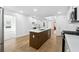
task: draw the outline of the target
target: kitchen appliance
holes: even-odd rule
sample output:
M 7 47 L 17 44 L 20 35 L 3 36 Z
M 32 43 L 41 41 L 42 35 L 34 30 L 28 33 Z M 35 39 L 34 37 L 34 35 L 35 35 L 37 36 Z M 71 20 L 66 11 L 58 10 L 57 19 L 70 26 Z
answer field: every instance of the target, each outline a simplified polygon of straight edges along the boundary
M 3 15 L 4 11 L 4 10 L 1 6 L 0 9 L 0 52 L 3 52 L 4 50 L 4 18 L 3 20 L 4 13 Z

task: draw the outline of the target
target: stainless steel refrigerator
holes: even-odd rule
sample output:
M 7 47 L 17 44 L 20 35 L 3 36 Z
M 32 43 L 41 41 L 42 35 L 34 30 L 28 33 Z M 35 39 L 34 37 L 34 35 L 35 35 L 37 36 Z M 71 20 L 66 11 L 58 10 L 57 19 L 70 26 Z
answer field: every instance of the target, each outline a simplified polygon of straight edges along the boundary
M 4 10 L 1 6 L 0 8 L 0 52 L 3 52 L 4 50 Z

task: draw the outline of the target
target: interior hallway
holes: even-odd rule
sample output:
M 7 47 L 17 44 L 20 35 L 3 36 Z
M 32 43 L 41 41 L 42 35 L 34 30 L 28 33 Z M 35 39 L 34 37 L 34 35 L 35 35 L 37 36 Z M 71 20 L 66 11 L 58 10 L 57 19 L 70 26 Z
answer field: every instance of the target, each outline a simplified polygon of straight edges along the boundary
M 37 50 L 29 46 L 29 36 L 19 37 L 21 38 L 12 39 L 4 41 L 5 45 L 4 43 L 4 48 L 5 52 L 13 51 L 16 52 L 61 52 L 62 50 L 62 44 L 61 46 L 62 42 L 62 39 L 61 41 L 62 37 L 56 37 L 56 34 L 54 32 L 51 36 L 51 38 L 49 39 Z

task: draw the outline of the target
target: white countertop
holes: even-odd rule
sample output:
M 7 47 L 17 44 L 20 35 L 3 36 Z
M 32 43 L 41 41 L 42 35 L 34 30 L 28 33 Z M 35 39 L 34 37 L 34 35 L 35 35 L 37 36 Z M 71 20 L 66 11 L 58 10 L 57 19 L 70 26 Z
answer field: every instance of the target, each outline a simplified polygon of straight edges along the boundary
M 30 32 L 34 32 L 38 33 L 49 29 L 51 28 L 46 28 L 42 30 L 40 29 L 34 29 L 30 30 Z
M 73 35 L 65 34 L 65 37 L 67 41 L 69 48 L 71 52 L 79 52 L 79 36 L 75 35 Z

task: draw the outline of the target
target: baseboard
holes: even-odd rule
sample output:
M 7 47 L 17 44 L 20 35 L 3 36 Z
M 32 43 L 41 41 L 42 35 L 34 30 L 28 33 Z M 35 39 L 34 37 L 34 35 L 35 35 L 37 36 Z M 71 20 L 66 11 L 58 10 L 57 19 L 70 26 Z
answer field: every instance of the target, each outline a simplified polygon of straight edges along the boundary
M 13 39 L 16 39 L 16 37 L 12 37 L 10 38 L 3 41 L 5 41 Z
M 23 34 L 25 35 L 21 35 L 14 37 L 13 37 L 9 39 L 3 40 L 5 41 L 9 40 L 14 39 L 22 38 L 26 36 L 27 36 L 28 38 L 29 34 Z
M 28 38 L 29 34 L 25 34 L 23 35 L 17 36 L 16 39 L 26 37 L 27 36 Z

